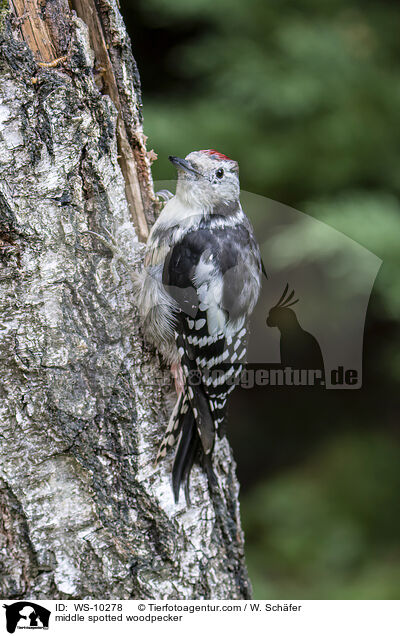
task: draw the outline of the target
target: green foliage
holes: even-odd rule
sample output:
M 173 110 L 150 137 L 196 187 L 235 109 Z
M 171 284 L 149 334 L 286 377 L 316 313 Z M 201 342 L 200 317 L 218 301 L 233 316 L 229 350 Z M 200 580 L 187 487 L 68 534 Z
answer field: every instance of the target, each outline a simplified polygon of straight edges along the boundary
M 379 292 L 383 301 L 386 314 L 393 319 L 400 315 L 400 279 L 399 275 L 400 261 L 399 239 L 400 235 L 400 207 L 398 197 L 387 191 L 376 191 L 372 193 L 364 191 L 347 191 L 334 198 L 323 198 L 308 202 L 306 206 L 306 211 L 339 230 L 352 238 L 382 258 L 384 262 L 381 274 L 377 281 L 376 288 Z
M 258 0 L 242 3 L 226 0 L 216 3 L 203 0 L 188 3 L 151 0 L 145 6 L 160 20 L 183 21 L 188 18 L 209 21 L 209 27 L 196 39 L 170 51 L 170 64 L 177 68 L 183 78 L 192 77 L 194 90 L 183 98 L 152 100 L 146 105 L 147 126 L 157 150 L 163 155 L 176 146 L 183 151 L 213 143 L 240 159 L 243 187 L 283 201 L 299 203 L 318 192 L 325 194 L 358 184 L 384 184 L 399 189 L 398 164 L 400 85 L 398 69 L 391 62 L 400 49 L 389 4 L 380 10 L 371 4 L 361 10 L 342 0 L 327 2 L 262 2 Z
M 3 28 L 6 17 L 9 15 L 10 9 L 10 8 L 8 0 L 0 0 L 0 32 Z
M 400 581 L 400 554 L 398 548 L 400 521 L 398 507 L 400 448 L 382 435 L 367 435 L 357 438 L 341 438 L 321 449 L 303 466 L 256 488 L 243 502 L 242 515 L 247 531 L 247 559 L 257 598 L 397 598 Z

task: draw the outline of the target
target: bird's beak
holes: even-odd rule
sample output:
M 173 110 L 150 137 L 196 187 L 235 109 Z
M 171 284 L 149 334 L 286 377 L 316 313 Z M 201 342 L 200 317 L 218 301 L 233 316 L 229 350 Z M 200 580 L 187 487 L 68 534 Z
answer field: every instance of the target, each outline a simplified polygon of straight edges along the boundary
M 179 169 L 195 174 L 199 176 L 203 176 L 199 171 L 194 168 L 190 162 L 184 159 L 174 156 L 170 156 L 168 157 L 172 164 L 178 169 Z

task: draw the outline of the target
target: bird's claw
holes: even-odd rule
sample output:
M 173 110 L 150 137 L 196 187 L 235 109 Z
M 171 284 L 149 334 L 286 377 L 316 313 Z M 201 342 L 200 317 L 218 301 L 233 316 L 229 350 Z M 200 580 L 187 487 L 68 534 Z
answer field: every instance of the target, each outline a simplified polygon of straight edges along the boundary
M 155 193 L 155 196 L 160 199 L 166 202 L 171 199 L 174 195 L 168 190 L 166 188 Z
M 184 382 L 182 366 L 181 366 L 180 362 L 176 362 L 178 363 L 173 363 L 171 366 L 171 373 L 174 379 L 175 389 L 178 396 L 178 398 L 182 392 L 183 394 L 184 388 Z

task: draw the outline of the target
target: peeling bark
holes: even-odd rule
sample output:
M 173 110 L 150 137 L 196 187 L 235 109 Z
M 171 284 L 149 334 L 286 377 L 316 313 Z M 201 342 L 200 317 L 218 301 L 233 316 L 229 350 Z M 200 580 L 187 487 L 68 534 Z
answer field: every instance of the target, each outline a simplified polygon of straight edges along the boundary
M 72 1 L 75 14 L 63 0 L 29 2 L 28 10 L 36 9 L 51 43 L 50 49 L 29 48 L 16 7 L 27 3 L 14 1 L 0 33 L 0 596 L 7 599 L 38 598 L 247 598 L 251 592 L 244 562 L 234 461 L 226 439 L 218 442 L 214 458 L 221 491 L 211 501 L 206 477 L 198 465 L 193 469 L 191 509 L 173 503 L 170 481 L 171 458 L 155 469 L 153 463 L 168 415 L 169 374 L 142 339 L 136 311 L 130 271 L 90 232 L 114 237 L 125 259 L 133 268 L 141 265 L 146 219 L 151 223 L 157 210 L 151 183 L 150 162 L 142 129 L 139 79 L 116 0 Z M 93 10 L 92 19 L 84 13 L 89 6 Z

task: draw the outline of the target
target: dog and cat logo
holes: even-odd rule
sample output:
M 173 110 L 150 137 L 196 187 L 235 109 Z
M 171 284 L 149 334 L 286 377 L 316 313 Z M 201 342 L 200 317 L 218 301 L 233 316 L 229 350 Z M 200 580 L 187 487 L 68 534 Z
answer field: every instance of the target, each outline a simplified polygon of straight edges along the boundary
M 20 601 L 10 604 L 4 604 L 6 619 L 6 628 L 8 633 L 13 634 L 16 629 L 48 629 L 49 621 L 51 612 L 47 609 L 35 603 L 28 601 Z

